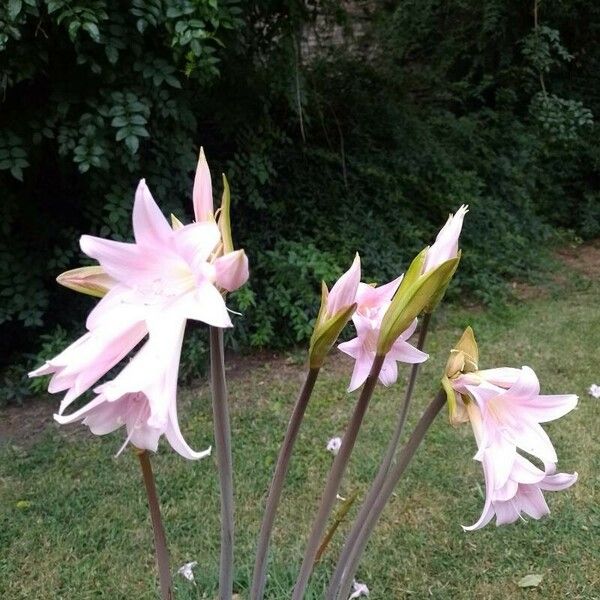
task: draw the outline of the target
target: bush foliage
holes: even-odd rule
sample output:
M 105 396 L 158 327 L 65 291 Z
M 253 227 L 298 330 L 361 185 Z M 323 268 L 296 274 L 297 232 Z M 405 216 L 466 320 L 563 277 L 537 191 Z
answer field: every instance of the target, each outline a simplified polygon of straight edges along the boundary
M 560 227 L 584 238 L 600 235 L 598 126 L 593 119 L 600 111 L 599 6 L 577 0 L 527 4 L 510 0 L 401 0 L 394 3 L 207 0 L 10 0 L 0 5 L 0 179 L 3 195 L 0 211 L 0 351 L 4 365 L 24 362 L 22 356 L 40 345 L 35 341 L 43 332 L 45 347 L 54 349 L 66 331 L 75 334 L 91 301 L 56 287 L 55 275 L 84 261 L 76 242 L 83 231 L 124 240 L 129 235 L 132 198 L 137 180 L 144 176 L 163 210 L 189 218 L 191 183 L 199 143 L 204 145 L 214 174 L 225 171 L 233 187 L 236 241 L 248 251 L 253 271 L 251 284 L 231 299 L 244 315 L 230 340 L 236 347 L 285 346 L 308 339 L 316 309 L 320 279 L 331 281 L 349 265 L 357 248 L 362 254 L 365 274 L 377 281 L 395 276 L 461 202 L 472 205 L 464 235 L 465 256 L 452 293 L 477 302 L 494 302 L 508 279 L 532 275 L 541 267 L 544 246 Z M 187 353 L 196 360 L 205 350 L 197 331 Z

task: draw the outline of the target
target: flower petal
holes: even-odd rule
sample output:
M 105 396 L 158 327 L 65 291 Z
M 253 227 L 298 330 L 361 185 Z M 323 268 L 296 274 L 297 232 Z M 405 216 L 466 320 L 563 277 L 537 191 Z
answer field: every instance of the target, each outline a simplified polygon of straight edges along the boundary
M 181 317 L 201 321 L 210 325 L 223 328 L 232 327 L 232 323 L 226 308 L 225 301 L 214 285 L 207 282 L 201 282 L 195 290 L 178 299 L 176 309 Z
M 135 239 L 138 245 L 153 247 L 167 245 L 172 238 L 173 232 L 168 222 L 160 210 L 153 198 L 148 188 L 144 179 L 141 179 L 136 190 L 133 212 L 133 229 Z
M 201 147 L 194 180 L 193 191 L 193 203 L 195 218 L 197 222 L 201 222 L 209 220 L 212 216 L 214 211 L 212 184 L 210 171 L 205 156 L 203 148 Z
M 220 257 L 215 260 L 214 264 L 216 276 L 216 284 L 223 289 L 231 292 L 236 290 L 246 283 L 249 277 L 248 258 L 243 250 L 237 250 Z

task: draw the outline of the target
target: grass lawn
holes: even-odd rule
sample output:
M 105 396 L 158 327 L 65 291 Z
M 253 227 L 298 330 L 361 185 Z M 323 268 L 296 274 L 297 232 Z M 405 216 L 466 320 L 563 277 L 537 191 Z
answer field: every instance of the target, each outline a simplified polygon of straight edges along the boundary
M 432 396 L 449 349 L 470 322 L 480 342 L 481 367 L 528 364 L 538 372 L 544 393 L 579 393 L 579 408 L 547 428 L 559 453 L 561 471 L 579 471 L 580 480 L 571 490 L 546 495 L 553 514 L 547 519 L 465 533 L 459 525 L 474 523 L 482 507 L 483 474 L 472 458 L 475 448 L 469 425 L 457 430 L 450 427 L 444 414 L 438 418 L 381 520 L 357 576 L 370 586 L 372 600 L 409 598 L 464 599 L 550 598 L 600 600 L 600 401 L 587 396 L 587 386 L 600 382 L 600 287 L 598 280 L 572 275 L 503 312 L 455 310 L 437 314 L 427 346 L 431 358 L 423 369 L 411 415 L 412 423 Z M 157 599 L 151 528 L 137 463 L 132 451 L 113 458 L 123 439 L 123 432 L 97 439 L 81 427 L 59 428 L 48 420 L 59 399 L 46 397 L 12 413 L 9 438 L 0 448 L 0 599 Z M 230 376 L 237 502 L 236 587 L 241 599 L 247 591 L 264 495 L 295 394 L 302 381 L 303 366 L 283 357 Z M 301 432 L 275 532 L 267 598 L 282 600 L 289 598 L 305 540 L 331 458 L 324 448 L 328 438 L 342 433 L 356 397 L 345 392 L 351 364 L 334 354 L 319 380 Z M 191 464 L 163 445 L 154 460 L 174 570 L 185 562 L 197 560 L 196 586 L 175 575 L 176 599 L 215 598 L 218 580 L 219 529 L 218 488 L 214 458 Z M 386 444 L 403 389 L 403 381 L 390 389 L 377 389 L 341 490 L 343 495 L 365 490 Z M 181 393 L 182 428 L 190 444 L 198 450 L 212 443 L 210 404 L 207 386 Z M 316 571 L 308 598 L 320 599 L 341 540 L 338 534 Z M 521 589 L 516 582 L 531 572 L 544 576 L 538 588 Z

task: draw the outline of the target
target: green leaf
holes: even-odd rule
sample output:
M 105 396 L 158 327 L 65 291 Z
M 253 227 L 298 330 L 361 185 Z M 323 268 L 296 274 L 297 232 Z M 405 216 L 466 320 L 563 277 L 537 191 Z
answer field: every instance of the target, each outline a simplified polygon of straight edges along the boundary
M 129 127 L 124 127 L 120 129 L 119 129 L 116 134 L 116 141 L 120 141 L 124 139 L 130 134 L 130 130 Z
M 22 182 L 23 180 L 23 173 L 21 168 L 17 166 L 13 166 L 10 170 L 11 174 L 18 180 Z
M 18 16 L 21 11 L 22 7 L 22 0 L 9 0 L 8 5 L 8 13 L 11 20 L 13 20 Z
M 139 147 L 139 139 L 137 136 L 133 135 L 128 135 L 125 139 L 125 143 L 131 154 L 135 154 L 137 151 Z
M 83 29 L 88 32 L 90 36 L 94 41 L 99 42 L 100 40 L 100 33 L 98 27 L 95 23 L 89 22 L 85 22 L 83 25 Z
M 130 121 L 124 116 L 115 116 L 111 122 L 111 126 L 121 128 L 129 124 Z

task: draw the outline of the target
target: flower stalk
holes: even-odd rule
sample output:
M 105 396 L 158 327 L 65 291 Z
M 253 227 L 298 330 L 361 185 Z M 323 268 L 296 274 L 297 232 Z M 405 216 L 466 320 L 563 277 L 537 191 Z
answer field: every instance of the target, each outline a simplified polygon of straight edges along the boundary
M 319 367 L 310 367 L 303 385 L 292 412 L 284 439 L 281 446 L 267 499 L 258 542 L 250 598 L 252 600 L 262 600 L 264 593 L 266 582 L 269 544 L 274 522 L 290 460 L 297 436 L 320 369 Z
M 328 518 L 334 505 L 341 481 L 347 466 L 361 425 L 379 376 L 385 357 L 381 355 L 376 355 L 369 374 L 363 386 L 355 409 L 343 438 L 340 450 L 333 462 L 318 511 L 311 530 L 300 571 L 293 590 L 292 600 L 302 600 L 313 568 L 320 544 L 326 528 Z
M 225 374 L 223 340 L 223 329 L 215 327 L 210 327 L 211 385 L 215 441 L 217 462 L 219 475 L 221 507 L 221 542 L 220 561 L 219 600 L 231 600 L 233 591 L 233 568 L 234 522 L 233 475 L 230 425 Z
M 363 524 L 356 520 L 355 526 L 362 525 L 359 537 L 354 544 L 341 580 L 339 599 L 348 598 L 357 568 L 367 543 L 379 519 L 397 484 L 401 478 L 434 420 L 445 404 L 446 400 L 446 393 L 441 389 L 428 406 L 424 412 L 399 456 L 396 464 L 391 468 L 367 518 Z
M 381 490 L 395 455 L 407 416 L 419 369 L 420 363 L 414 363 L 412 366 L 404 400 L 399 413 L 395 428 L 384 457 L 381 463 L 377 474 L 355 520 L 355 524 L 352 528 L 345 542 L 327 591 L 326 600 L 334 600 L 340 585 L 343 573 L 353 548 L 362 531 L 362 527 L 366 520 Z M 426 313 L 423 318 L 416 347 L 419 351 L 423 349 L 431 317 L 431 313 Z
M 161 594 L 161 600 L 172 600 L 171 577 L 169 565 L 169 556 L 166 542 L 166 538 L 162 521 L 159 501 L 149 455 L 148 451 L 134 448 L 139 460 L 147 496 L 154 536 L 156 559 L 159 575 Z

